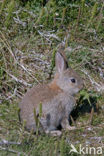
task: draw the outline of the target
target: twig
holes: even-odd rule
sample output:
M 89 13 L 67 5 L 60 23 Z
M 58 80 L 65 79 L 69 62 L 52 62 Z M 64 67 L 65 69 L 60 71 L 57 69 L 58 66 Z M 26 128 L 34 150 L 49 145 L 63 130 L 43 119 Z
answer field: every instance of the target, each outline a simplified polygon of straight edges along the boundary
M 14 91 L 13 95 L 12 95 L 5 99 L 8 100 L 15 96 L 16 94 L 17 88 L 15 88 Z
M 39 81 L 28 71 L 26 67 L 25 67 L 21 64 L 17 62 L 18 65 L 25 71 L 34 79 L 35 79 L 35 81 L 39 83 Z
M 43 59 L 37 58 L 32 59 L 35 61 L 42 62 L 42 64 L 49 65 L 49 63 L 48 62 L 41 60 Z
M 51 41 L 48 39 L 53 38 L 59 41 L 61 40 L 58 38 L 59 37 L 54 34 L 50 34 L 50 32 L 44 32 L 44 33 L 39 31 L 38 29 L 38 33 L 43 37 L 44 37 L 47 39 L 45 40 Z M 47 38 L 45 37 L 49 37 L 50 38 Z
M 71 120 L 74 126 L 77 127 L 77 126 L 72 116 L 70 115 Z
M 26 86 L 30 86 L 31 88 L 32 85 L 27 83 L 27 82 L 23 80 L 19 80 L 18 78 L 11 74 L 7 71 L 5 70 L 7 74 L 11 77 L 17 82 L 21 83 Z
M 87 71 L 83 70 L 80 70 L 83 72 L 87 75 L 89 79 L 92 84 L 96 89 L 98 92 L 103 92 L 104 90 L 104 84 L 99 84 L 89 75 Z
M 79 7 L 78 15 L 76 24 L 75 33 L 76 34 L 78 27 L 79 22 L 81 13 L 81 8 Z
M 91 125 L 93 121 L 94 109 L 92 106 L 90 117 L 89 122 L 90 126 Z
M 10 149 L 0 146 L 0 150 L 11 152 L 11 153 L 15 153 L 19 156 L 22 154 L 24 154 L 24 156 L 27 156 L 25 153 L 16 151 L 11 149 Z
M 8 141 L 4 139 L 0 142 L 0 145 L 20 145 L 21 143 L 20 142 L 16 142 Z
M 32 75 L 23 65 L 18 62 L 14 54 L 13 53 L 11 48 L 4 35 L 0 30 L 1 36 L 2 34 L 3 39 L 1 39 L 2 43 L 5 45 L 12 56 L 16 64 L 17 64 L 25 71 L 33 78 L 35 79 L 35 81 L 39 83 L 39 81 L 33 76 Z
M 26 27 L 26 22 L 22 22 L 19 18 L 20 17 L 15 18 L 14 16 L 13 18 L 15 22 L 16 23 L 22 25 L 24 27 Z
M 12 56 L 14 60 L 15 61 L 16 61 L 15 57 L 10 46 L 5 37 L 3 33 L 0 31 L 1 34 L 3 39 L 0 38 L 3 44 L 5 45 Z
M 100 73 L 100 76 L 103 80 L 104 78 L 104 74 L 101 68 L 99 67 L 98 69 Z

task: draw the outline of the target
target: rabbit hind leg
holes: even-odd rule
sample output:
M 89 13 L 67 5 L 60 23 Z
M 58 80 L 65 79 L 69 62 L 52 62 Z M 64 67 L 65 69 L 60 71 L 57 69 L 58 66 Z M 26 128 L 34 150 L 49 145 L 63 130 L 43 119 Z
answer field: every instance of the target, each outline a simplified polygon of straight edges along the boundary
M 61 124 L 62 128 L 66 130 L 75 130 L 77 128 L 74 126 L 70 126 L 69 123 L 68 118 L 65 117 L 62 121 Z
M 47 122 L 47 119 L 43 118 L 42 117 L 40 121 L 43 128 L 46 134 L 48 134 L 52 136 L 61 136 L 62 132 L 58 130 L 57 131 L 57 127 L 53 124 L 55 123 L 51 124 L 53 123 L 49 124 L 49 122 Z

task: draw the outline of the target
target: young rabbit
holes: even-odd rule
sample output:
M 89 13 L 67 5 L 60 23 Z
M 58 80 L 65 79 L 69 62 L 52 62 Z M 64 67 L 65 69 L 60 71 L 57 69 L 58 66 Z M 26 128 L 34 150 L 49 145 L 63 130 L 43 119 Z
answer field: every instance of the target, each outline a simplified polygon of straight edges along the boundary
M 46 133 L 50 133 L 54 135 L 60 135 L 61 133 L 61 131 L 57 130 L 57 128 L 60 124 L 62 128 L 71 130 L 70 129 L 70 127 L 68 119 L 69 119 L 69 116 L 74 107 L 76 102 L 75 101 L 74 94 L 75 94 L 82 89 L 83 85 L 83 82 L 79 75 L 72 69 L 69 67 L 68 66 L 67 60 L 65 58 L 60 52 L 57 52 L 56 55 L 56 72 L 53 80 L 51 83 L 47 84 L 38 85 L 34 87 L 27 92 L 19 105 L 20 109 L 20 118 L 23 123 L 24 119 L 26 122 L 26 128 L 31 131 L 33 129 L 35 133 L 36 131 L 36 125 L 34 117 L 34 109 L 35 107 L 37 117 L 39 118 L 40 123 L 41 127 L 45 132 Z M 42 115 L 43 116 L 39 117 L 39 104 L 42 103 Z

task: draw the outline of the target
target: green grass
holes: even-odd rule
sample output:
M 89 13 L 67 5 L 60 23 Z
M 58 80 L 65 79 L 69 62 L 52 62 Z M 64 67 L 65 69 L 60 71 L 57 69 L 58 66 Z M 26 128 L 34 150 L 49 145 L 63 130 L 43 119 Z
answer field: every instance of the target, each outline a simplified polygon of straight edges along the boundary
M 0 156 L 12 156 L 18 155 L 23 156 L 28 155 L 35 156 L 33 155 L 40 156 L 78 156 L 75 153 L 69 154 L 71 148 L 70 145 L 73 144 L 79 150 L 79 144 L 86 145 L 86 142 L 90 142 L 90 146 L 99 147 L 104 144 L 104 89 L 99 91 L 104 83 L 104 53 L 103 49 L 104 45 L 104 15 L 103 11 L 104 3 L 95 2 L 95 0 L 89 1 L 72 1 L 68 2 L 68 0 L 55 1 L 50 0 L 43 9 L 42 6 L 42 1 L 33 0 L 32 2 L 27 2 L 23 7 L 19 0 L 15 1 L 0 1 L 0 74 Z M 81 75 L 84 80 L 85 87 L 78 97 L 76 97 L 78 106 L 77 107 L 72 114 L 77 126 L 77 129 L 69 132 L 61 131 L 63 132 L 61 137 L 53 137 L 43 134 L 37 136 L 30 133 L 25 130 L 23 125 L 20 124 L 18 117 L 18 104 L 28 88 L 42 82 L 48 82 L 50 77 L 50 72 L 53 76 L 55 61 L 54 56 L 60 43 L 66 39 L 66 48 L 71 47 L 65 51 L 70 65 Z M 89 122 L 91 119 L 91 106 L 93 106 L 95 110 L 92 121 L 92 126 Z M 92 80 L 101 85 L 99 88 L 90 81 Z M 2 143 L 3 139 L 9 142 L 7 145 Z M 101 137 L 101 142 L 98 141 L 99 137 Z M 69 39 L 67 37 L 69 33 Z M 104 153 L 104 147 L 103 149 L 103 155 Z

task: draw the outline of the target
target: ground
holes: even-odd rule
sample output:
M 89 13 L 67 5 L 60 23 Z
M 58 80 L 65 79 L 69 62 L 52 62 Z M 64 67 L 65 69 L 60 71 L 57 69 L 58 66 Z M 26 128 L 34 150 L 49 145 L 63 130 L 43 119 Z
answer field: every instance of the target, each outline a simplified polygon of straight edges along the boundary
M 68 3 L 66 0 L 64 5 L 62 1 L 56 3 L 49 1 L 44 8 L 40 5 L 41 1 L 37 2 L 34 0 L 33 3 L 28 2 L 24 5 L 18 1 L 17 2 L 8 0 L 8 2 L 4 1 L 0 1 L 1 5 L 0 12 L 1 21 L 0 22 L 0 91 L 0 155 L 7 156 L 17 155 L 24 156 L 47 156 L 45 155 L 76 156 L 81 154 L 79 153 L 69 152 L 72 148 L 71 144 L 75 146 L 76 150 L 80 151 L 80 145 L 85 148 L 81 155 L 93 155 L 95 151 L 95 155 L 104 155 L 104 32 L 104 16 L 103 12 L 104 4 L 98 1 L 86 2 L 84 0 L 80 3 L 75 1 Z M 80 74 L 84 81 L 84 88 L 76 97 L 77 104 L 71 115 L 72 116 L 71 123 L 72 126 L 76 126 L 76 130 L 66 131 L 62 130 L 62 136 L 58 137 L 54 137 L 43 134 L 39 134 L 35 135 L 25 130 L 24 125 L 19 122 L 18 113 L 19 112 L 18 105 L 26 91 L 33 86 L 39 83 L 47 83 L 53 78 L 53 74 L 55 70 L 54 65 L 54 57 L 60 43 L 65 42 L 66 49 L 65 52 L 70 66 L 76 70 Z M 96 150 L 91 153 L 88 151 L 90 147 L 94 147 Z M 102 147 L 102 154 L 99 154 L 98 147 Z

